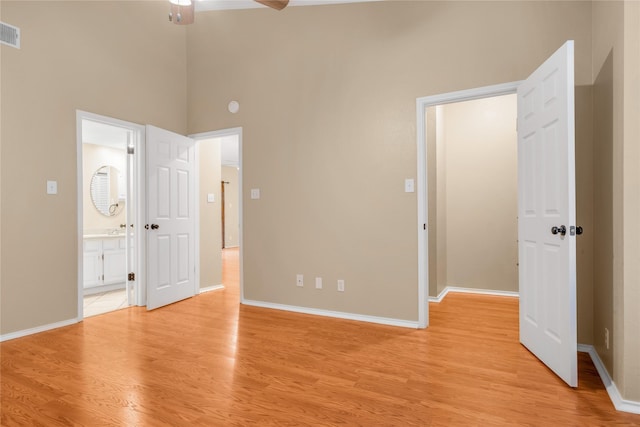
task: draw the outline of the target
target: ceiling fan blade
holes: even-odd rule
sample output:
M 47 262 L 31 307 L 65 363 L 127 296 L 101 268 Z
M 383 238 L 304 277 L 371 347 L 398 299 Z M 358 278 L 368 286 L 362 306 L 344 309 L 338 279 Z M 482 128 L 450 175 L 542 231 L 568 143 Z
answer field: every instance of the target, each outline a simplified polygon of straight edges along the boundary
M 281 10 L 285 8 L 288 4 L 290 0 L 254 0 L 257 2 L 277 10 Z

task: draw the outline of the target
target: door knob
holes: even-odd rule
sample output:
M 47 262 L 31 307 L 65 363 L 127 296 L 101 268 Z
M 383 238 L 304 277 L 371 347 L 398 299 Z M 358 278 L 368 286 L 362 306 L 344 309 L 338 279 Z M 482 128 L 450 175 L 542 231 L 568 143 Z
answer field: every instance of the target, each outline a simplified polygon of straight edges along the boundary
M 581 226 L 577 226 L 576 229 L 576 235 L 580 235 L 583 234 L 583 228 Z
M 560 234 L 561 236 L 565 236 L 566 234 L 566 227 L 563 225 L 559 226 L 561 227 L 555 227 L 557 226 L 552 227 L 551 232 L 553 235 Z
M 160 228 L 159 227 L 159 225 L 157 224 L 151 224 L 151 228 L 152 230 Z

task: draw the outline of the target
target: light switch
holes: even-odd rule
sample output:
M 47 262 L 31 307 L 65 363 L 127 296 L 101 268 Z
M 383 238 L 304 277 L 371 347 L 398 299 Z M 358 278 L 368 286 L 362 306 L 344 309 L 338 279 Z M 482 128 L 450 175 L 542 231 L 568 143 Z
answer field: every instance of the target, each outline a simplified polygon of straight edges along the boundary
M 214 203 L 215 201 L 215 194 L 213 193 L 208 193 L 207 196 L 207 202 L 210 203 Z
M 48 180 L 47 183 L 47 194 L 53 195 L 57 194 L 57 181 L 52 180 Z
M 413 193 L 415 190 L 414 179 L 405 179 L 405 192 L 408 193 Z
M 260 199 L 260 189 L 251 189 L 250 195 L 251 199 Z

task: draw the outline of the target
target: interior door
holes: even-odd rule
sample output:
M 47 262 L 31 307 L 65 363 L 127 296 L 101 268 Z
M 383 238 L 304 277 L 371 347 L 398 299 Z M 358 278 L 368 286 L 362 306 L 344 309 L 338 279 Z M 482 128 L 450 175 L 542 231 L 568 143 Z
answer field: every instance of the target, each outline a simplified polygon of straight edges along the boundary
M 147 125 L 146 129 L 147 147 L 147 226 L 147 309 L 151 310 L 190 297 L 194 295 L 195 263 L 195 140 L 162 129 Z
M 518 87 L 518 199 L 520 312 L 520 342 L 570 386 L 577 387 L 576 267 L 575 214 L 574 99 L 574 41 L 568 41 Z

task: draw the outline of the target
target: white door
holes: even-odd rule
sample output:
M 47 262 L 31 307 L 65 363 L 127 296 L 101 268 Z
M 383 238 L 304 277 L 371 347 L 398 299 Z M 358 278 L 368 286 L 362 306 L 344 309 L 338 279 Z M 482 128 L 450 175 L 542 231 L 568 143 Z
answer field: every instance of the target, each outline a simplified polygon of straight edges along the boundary
M 151 310 L 189 297 L 194 296 L 195 266 L 195 141 L 187 137 L 148 125 L 146 129 L 147 177 L 147 309 Z
M 520 310 L 520 342 L 570 386 L 577 387 L 576 276 L 574 118 L 574 41 L 568 41 L 529 77 L 518 89 L 518 207 Z

